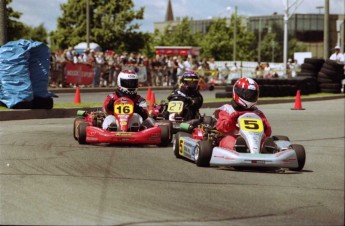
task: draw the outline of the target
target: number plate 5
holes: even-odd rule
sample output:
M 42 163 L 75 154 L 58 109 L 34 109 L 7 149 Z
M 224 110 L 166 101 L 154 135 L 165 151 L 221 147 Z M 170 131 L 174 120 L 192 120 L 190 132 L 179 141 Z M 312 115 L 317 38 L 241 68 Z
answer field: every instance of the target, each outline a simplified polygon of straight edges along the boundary
M 261 119 L 249 118 L 240 118 L 240 127 L 243 131 L 258 132 L 262 132 L 263 130 L 263 124 Z

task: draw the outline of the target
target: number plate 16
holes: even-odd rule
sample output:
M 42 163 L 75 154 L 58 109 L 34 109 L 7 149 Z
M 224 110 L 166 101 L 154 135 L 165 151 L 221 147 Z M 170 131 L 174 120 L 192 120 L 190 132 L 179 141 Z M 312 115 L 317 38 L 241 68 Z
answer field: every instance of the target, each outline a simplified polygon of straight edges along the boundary
M 131 104 L 116 104 L 114 107 L 114 113 L 117 114 L 129 114 L 133 113 L 133 105 Z

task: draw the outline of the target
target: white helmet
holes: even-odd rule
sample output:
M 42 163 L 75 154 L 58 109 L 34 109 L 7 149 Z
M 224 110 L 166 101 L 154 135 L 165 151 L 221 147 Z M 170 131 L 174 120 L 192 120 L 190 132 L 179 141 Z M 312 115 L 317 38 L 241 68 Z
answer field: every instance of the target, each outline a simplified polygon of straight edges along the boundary
M 138 75 L 133 71 L 129 70 L 125 70 L 121 72 L 120 72 L 117 79 L 117 85 L 119 90 L 128 95 L 133 95 L 137 93 L 138 85 Z

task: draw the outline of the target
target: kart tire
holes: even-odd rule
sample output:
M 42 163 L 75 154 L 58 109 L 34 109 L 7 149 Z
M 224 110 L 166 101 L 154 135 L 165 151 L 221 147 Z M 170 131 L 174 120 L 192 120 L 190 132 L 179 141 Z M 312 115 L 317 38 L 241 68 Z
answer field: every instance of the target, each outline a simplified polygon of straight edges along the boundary
M 211 117 L 213 116 L 204 116 L 203 121 L 204 124 L 209 125 L 213 127 L 215 120 Z
M 275 143 L 273 138 L 271 137 L 267 137 L 264 141 L 262 145 L 261 153 L 266 154 L 272 154 L 276 152 L 277 152 L 278 149 L 276 143 Z
M 173 138 L 173 123 L 171 121 L 167 120 L 163 120 L 158 123 L 161 125 L 165 125 L 169 127 L 169 142 L 170 144 Z
M 175 134 L 175 137 L 173 141 L 173 146 L 174 154 L 176 158 L 180 158 L 183 157 L 179 154 L 180 142 L 179 144 L 179 139 L 182 137 L 191 137 L 191 134 L 184 132 L 179 132 Z
M 78 131 L 78 127 L 80 123 L 84 122 L 84 118 L 80 117 L 78 117 L 74 119 L 73 128 L 73 136 L 75 140 L 78 140 L 78 134 L 79 136 Z
M 78 143 L 81 144 L 86 144 L 86 128 L 90 125 L 87 123 L 80 123 L 78 127 Z
M 203 140 L 198 142 L 195 148 L 195 162 L 197 166 L 202 167 L 209 167 L 211 158 L 212 156 L 212 151 L 213 149 L 211 141 Z
M 294 149 L 296 153 L 298 163 L 298 167 L 296 168 L 288 168 L 292 171 L 301 171 L 303 168 L 305 164 L 306 159 L 306 155 L 305 150 L 303 146 L 298 144 L 293 144 L 291 145 L 292 149 Z
M 159 127 L 161 130 L 161 144 L 160 142 L 159 146 L 164 147 L 168 146 L 169 145 L 171 141 L 170 136 L 170 127 L 167 125 L 159 125 Z

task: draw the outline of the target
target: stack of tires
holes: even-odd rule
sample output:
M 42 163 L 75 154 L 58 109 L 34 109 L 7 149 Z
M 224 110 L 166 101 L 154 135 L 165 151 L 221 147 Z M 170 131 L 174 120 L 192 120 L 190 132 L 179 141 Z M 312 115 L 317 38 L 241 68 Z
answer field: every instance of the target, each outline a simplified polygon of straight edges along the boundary
M 298 71 L 297 76 L 302 77 L 300 76 L 306 77 L 310 76 L 316 78 L 323 65 L 325 61 L 324 59 L 318 58 L 305 58 L 304 62 L 301 66 L 301 72 L 299 72 Z
M 326 60 L 321 69 L 318 73 L 317 80 L 319 87 L 320 92 L 329 93 L 341 93 L 342 79 L 345 79 L 344 72 L 344 64 L 337 63 L 336 61 L 332 60 Z

